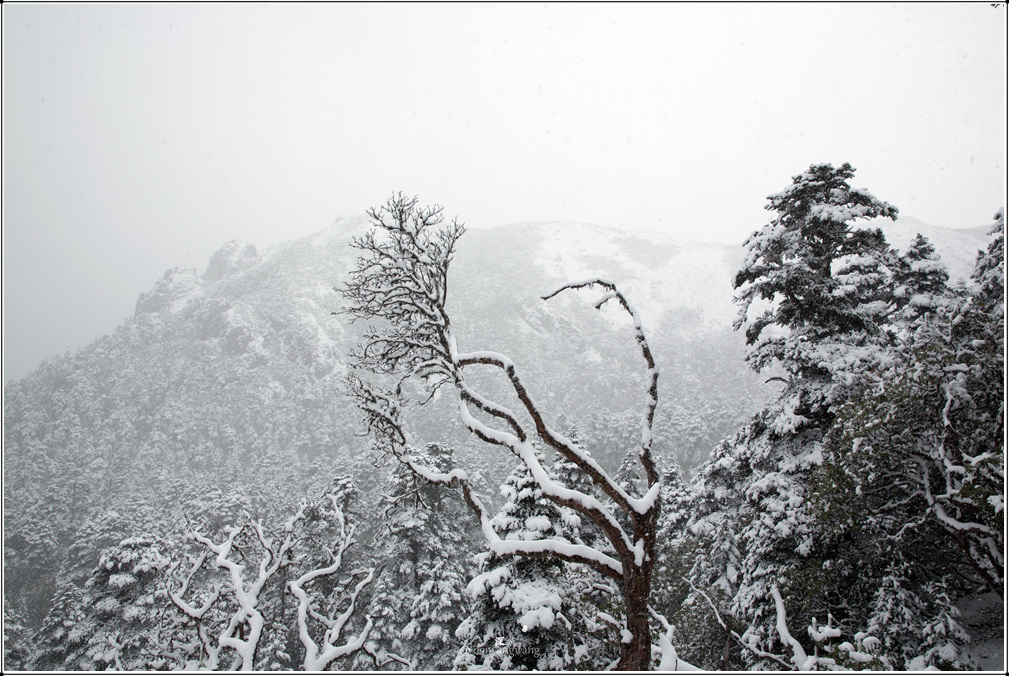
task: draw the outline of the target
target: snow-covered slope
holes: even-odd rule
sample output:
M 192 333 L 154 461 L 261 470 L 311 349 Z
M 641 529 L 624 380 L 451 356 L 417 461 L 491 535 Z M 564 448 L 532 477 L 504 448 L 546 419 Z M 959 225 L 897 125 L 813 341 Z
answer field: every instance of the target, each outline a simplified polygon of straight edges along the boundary
M 619 282 L 645 320 L 656 326 L 673 316 L 684 313 L 695 314 L 700 326 L 695 321 L 693 328 L 723 327 L 731 322 L 735 312 L 732 302 L 731 276 L 742 260 L 741 248 L 700 242 L 657 234 L 644 237 L 598 226 L 575 223 L 545 223 L 510 226 L 504 229 L 513 240 L 522 236 L 530 262 L 547 273 L 556 284 L 600 276 Z M 494 238 L 490 231 L 472 231 L 470 246 L 482 246 L 482 240 Z

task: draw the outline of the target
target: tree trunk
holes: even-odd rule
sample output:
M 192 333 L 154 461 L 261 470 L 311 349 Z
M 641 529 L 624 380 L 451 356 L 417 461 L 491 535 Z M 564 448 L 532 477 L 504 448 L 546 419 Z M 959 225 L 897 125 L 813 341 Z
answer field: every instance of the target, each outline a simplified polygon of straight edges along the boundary
M 721 671 L 728 671 L 729 669 L 730 650 L 732 643 L 732 633 L 726 625 L 724 635 L 724 641 L 722 658 L 721 663 Z
M 622 671 L 650 671 L 652 658 L 651 653 L 652 644 L 650 633 L 648 603 L 650 583 L 650 571 L 643 571 L 634 566 L 625 576 L 624 584 L 626 623 L 630 636 L 630 640 L 621 642 L 621 655 L 616 669 Z

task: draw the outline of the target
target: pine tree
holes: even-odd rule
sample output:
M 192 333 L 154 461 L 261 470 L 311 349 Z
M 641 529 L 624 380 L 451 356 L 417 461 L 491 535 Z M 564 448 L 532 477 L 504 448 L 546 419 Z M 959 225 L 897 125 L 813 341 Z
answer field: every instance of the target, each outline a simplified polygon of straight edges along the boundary
M 672 618 L 679 609 L 689 590 L 683 580 L 693 562 L 691 554 L 691 538 L 687 529 L 689 518 L 693 511 L 693 499 L 685 481 L 679 464 L 674 460 L 662 476 L 660 497 L 662 508 L 657 537 L 657 555 L 659 559 L 653 584 L 652 605 L 667 618 Z
M 6 595 L 4 595 L 3 604 L 3 662 L 2 666 L 4 671 L 19 671 L 26 670 L 29 659 L 34 649 L 31 633 L 26 624 L 25 614 L 12 606 Z
M 972 279 L 979 287 L 980 310 L 991 319 L 995 329 L 1002 324 L 998 320 L 1004 318 L 1005 250 L 1004 242 L 1005 232 L 1005 209 L 1001 208 L 993 217 L 994 221 L 987 234 L 993 238 L 986 250 L 978 253 Z
M 43 671 L 61 670 L 86 670 L 91 666 L 83 657 L 87 644 L 89 622 L 82 601 L 83 595 L 82 590 L 71 582 L 65 581 L 58 589 L 51 609 L 33 638 L 37 650 L 29 659 L 29 669 Z
M 1004 434 L 1001 298 L 1001 228 L 997 217 L 989 250 L 980 254 L 973 278 L 977 289 L 940 290 L 941 273 L 916 285 L 943 302 L 920 304 L 925 310 L 903 315 L 913 318 L 887 368 L 869 380 L 870 386 L 839 409 L 823 443 L 823 464 L 810 477 L 809 512 L 818 525 L 819 562 L 810 559 L 808 577 L 821 588 L 833 584 L 835 598 L 846 603 L 846 611 L 835 605 L 836 617 L 850 628 L 860 626 L 881 640 L 881 655 L 896 666 L 962 668 L 971 664 L 966 654 L 967 637 L 959 622 L 954 599 L 974 592 L 980 584 L 1001 593 L 1004 588 L 1003 475 Z M 937 269 L 925 246 L 927 264 L 919 270 L 934 273 Z M 990 280 L 987 299 L 984 279 Z
M 459 646 L 454 633 L 468 612 L 468 603 L 464 597 L 466 584 L 473 575 L 471 543 L 475 536 L 465 525 L 473 520 L 457 491 L 423 481 L 404 465 L 398 465 L 394 472 L 385 515 L 386 530 L 375 538 L 382 543 L 380 555 L 385 567 L 375 585 L 371 603 L 375 626 L 372 636 L 376 644 L 373 649 L 404 658 L 418 670 L 449 670 Z M 429 444 L 422 449 L 412 449 L 412 454 L 419 460 L 443 473 L 452 470 L 452 449 L 439 444 Z M 360 656 L 358 662 L 362 668 L 368 666 Z
M 932 312 L 947 302 L 950 292 L 948 285 L 949 276 L 934 247 L 920 232 L 911 243 L 905 253 L 897 259 L 894 274 L 894 290 L 893 295 L 896 302 L 896 309 L 904 323 L 911 324 L 927 312 Z
M 459 627 L 458 634 L 465 641 L 454 663 L 457 668 L 480 667 L 503 670 L 564 670 L 575 658 L 570 613 L 570 600 L 566 598 L 564 562 L 550 558 L 498 557 L 489 553 L 482 555 L 482 571 L 467 587 L 474 600 L 471 616 Z M 501 487 L 506 502 L 491 522 L 504 540 L 566 539 L 568 535 L 562 516 L 556 505 L 544 497 L 541 489 L 524 464 L 520 464 Z
M 740 312 L 735 327 L 746 329 L 749 363 L 757 372 L 773 367 L 785 370 L 784 388 L 777 402 L 760 413 L 734 438 L 718 446 L 697 473 L 692 489 L 697 507 L 690 523 L 692 546 L 698 554 L 689 576 L 692 585 L 680 615 L 694 618 L 703 611 L 721 627 L 716 632 L 691 631 L 685 656 L 708 668 L 729 668 L 737 658 L 748 668 L 805 668 L 816 647 L 809 637 L 788 629 L 796 618 L 827 617 L 834 601 L 831 584 L 819 584 L 831 575 L 809 574 L 829 557 L 819 548 L 822 532 L 807 508 L 810 476 L 822 462 L 821 440 L 842 403 L 865 390 L 868 376 L 887 363 L 893 340 L 888 326 L 894 306 L 892 269 L 895 258 L 880 230 L 855 230 L 853 222 L 882 216 L 896 218 L 896 208 L 847 183 L 855 171 L 847 163 L 836 169 L 829 165 L 813 165 L 780 194 L 770 196 L 767 209 L 775 213 L 774 220 L 747 240 L 745 263 L 734 280 Z
M 552 472 L 559 484 L 565 487 L 590 495 L 596 496 L 597 492 L 590 478 L 573 462 L 562 456 L 558 455 L 553 463 Z M 570 531 L 572 540 L 589 546 L 606 548 L 604 539 L 596 526 L 590 521 L 581 519 L 575 511 L 560 505 L 558 508 L 565 524 Z M 580 448 L 586 457 L 592 457 L 591 453 L 583 447 L 583 443 L 580 432 L 577 426 L 572 426 L 568 432 L 568 438 L 572 444 Z
M 817 164 L 793 178 L 793 184 L 780 193 L 769 196 L 766 209 L 776 214 L 770 223 L 752 234 L 745 244 L 748 256 L 733 282 L 740 311 L 734 327 L 745 328 L 749 363 L 758 372 L 774 364 L 784 367 L 789 379 L 788 393 L 793 397 L 795 414 L 815 424 L 828 415 L 829 407 L 847 396 L 852 381 L 879 361 L 879 352 L 872 347 L 877 343 L 889 312 L 892 287 L 885 264 L 892 257 L 881 231 L 853 229 L 853 221 L 881 217 L 896 219 L 898 209 L 863 190 L 852 189 L 848 183 L 855 171 L 847 162 L 837 169 L 828 164 Z M 760 307 L 762 303 L 771 303 L 752 320 L 749 311 Z
M 166 650 L 168 639 L 162 634 L 161 621 L 167 601 L 162 574 L 169 564 L 168 543 L 155 537 L 141 536 L 125 539 L 116 546 L 106 549 L 101 555 L 99 563 L 85 587 L 82 602 L 88 616 L 83 625 L 88 627 L 87 646 L 85 657 L 90 669 L 135 670 L 161 666 L 166 662 L 162 654 Z

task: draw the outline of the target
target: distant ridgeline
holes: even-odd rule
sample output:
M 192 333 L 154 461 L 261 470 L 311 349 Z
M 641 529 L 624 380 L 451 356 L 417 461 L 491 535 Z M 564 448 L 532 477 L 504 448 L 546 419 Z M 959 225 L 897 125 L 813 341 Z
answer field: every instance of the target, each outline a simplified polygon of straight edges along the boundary
M 148 536 L 179 544 L 195 524 L 219 540 L 222 528 L 252 517 L 278 528 L 305 497 L 318 498 L 337 475 L 352 475 L 357 487 L 358 539 L 367 546 L 381 517 L 394 468 L 376 464 L 343 383 L 346 356 L 364 330 L 337 313 L 343 300 L 332 288 L 343 284 L 354 260 L 349 238 L 364 232 L 365 218 L 341 220 L 323 232 L 259 252 L 252 246 L 229 241 L 212 259 L 204 275 L 190 268 L 173 268 L 137 300 L 135 317 L 74 354 L 49 359 L 27 377 L 4 388 L 4 613 L 11 660 L 16 659 L 17 640 L 38 631 L 50 610 L 82 593 L 104 550 L 131 536 Z M 558 429 L 574 430 L 604 467 L 614 471 L 637 442 L 635 421 L 644 377 L 623 317 L 607 308 L 600 312 L 572 297 L 543 303 L 538 298 L 563 283 L 596 276 L 616 281 L 640 313 L 657 359 L 663 396 L 656 415 L 654 448 L 659 462 L 675 458 L 688 473 L 704 461 L 718 442 L 734 433 L 778 391 L 746 366 L 743 336 L 733 331 L 732 278 L 742 262 L 743 248 L 616 231 L 583 224 L 527 224 L 467 232 L 451 269 L 450 302 L 462 350 L 496 350 L 512 357 L 544 410 L 559 412 Z M 484 473 L 485 491 L 492 501 L 516 461 L 467 437 L 457 422 L 447 391 L 439 415 L 413 421 L 418 441 L 444 441 Z M 976 251 L 985 246 L 984 227 L 975 230 L 926 232 L 951 264 L 952 277 L 969 275 Z M 886 226 L 893 245 L 904 247 L 911 236 L 900 221 Z M 95 652 L 89 664 L 104 664 Z

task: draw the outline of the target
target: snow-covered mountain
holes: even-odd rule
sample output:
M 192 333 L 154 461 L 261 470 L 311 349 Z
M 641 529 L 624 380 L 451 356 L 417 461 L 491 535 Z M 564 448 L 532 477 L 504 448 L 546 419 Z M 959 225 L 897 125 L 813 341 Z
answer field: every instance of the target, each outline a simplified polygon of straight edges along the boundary
M 77 353 L 50 359 L 28 376 L 4 387 L 5 593 L 30 597 L 43 609 L 58 577 L 89 569 L 87 559 L 136 528 L 172 529 L 213 494 L 250 505 L 263 514 L 275 512 L 342 471 L 357 475 L 363 492 L 377 496 L 382 487 L 365 439 L 358 437 L 357 413 L 342 389 L 347 355 L 362 330 L 337 313 L 342 301 L 337 291 L 357 258 L 349 240 L 367 228 L 365 217 L 343 219 L 311 236 L 262 250 L 233 241 L 223 246 L 202 274 L 190 268 L 173 268 L 137 300 L 135 316 Z M 742 258 L 742 248 L 658 235 L 639 235 L 578 223 L 543 223 L 471 230 L 462 238 L 450 275 L 450 307 L 461 350 L 496 350 L 512 356 L 533 396 L 561 427 L 577 427 L 589 450 L 613 469 L 636 442 L 645 375 L 627 316 L 608 307 L 596 312 L 590 292 L 570 292 L 544 303 L 539 297 L 568 282 L 599 276 L 616 283 L 638 309 L 661 371 L 655 447 L 660 461 L 676 458 L 688 469 L 698 465 L 717 441 L 735 431 L 773 392 L 745 366 L 743 337 L 730 329 L 735 312 L 730 281 Z M 486 470 L 491 485 L 515 464 L 510 458 L 489 454 L 459 430 L 446 398 L 416 425 L 418 441 L 449 441 Z M 927 230 L 957 276 L 968 275 L 984 231 Z M 886 226 L 897 242 L 907 220 Z

